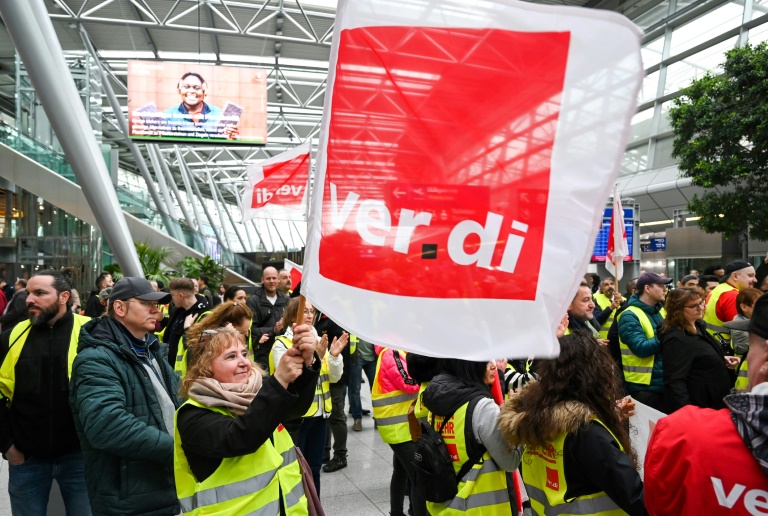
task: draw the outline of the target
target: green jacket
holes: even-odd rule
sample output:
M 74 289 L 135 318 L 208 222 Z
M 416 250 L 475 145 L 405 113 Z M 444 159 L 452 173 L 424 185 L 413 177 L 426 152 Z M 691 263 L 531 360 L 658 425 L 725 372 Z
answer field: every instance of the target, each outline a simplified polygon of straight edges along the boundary
M 173 429 L 166 431 L 161 409 L 148 372 L 132 348 L 129 336 L 118 324 L 106 317 L 89 321 L 81 330 L 77 356 L 73 365 L 70 387 L 70 402 L 84 457 L 87 489 L 93 513 L 103 515 L 175 515 L 181 512 L 176 494 L 173 471 Z M 156 357 L 164 383 L 175 406 L 179 406 L 177 376 L 160 354 L 160 345 L 155 336 L 148 333 L 149 350 Z

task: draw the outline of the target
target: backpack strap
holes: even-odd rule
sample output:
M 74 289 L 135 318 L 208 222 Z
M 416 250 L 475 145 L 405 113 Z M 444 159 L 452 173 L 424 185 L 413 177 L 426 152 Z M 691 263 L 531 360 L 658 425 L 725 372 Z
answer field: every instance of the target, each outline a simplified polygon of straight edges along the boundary
M 467 458 L 468 459 L 461 467 L 456 476 L 457 482 L 461 482 L 461 480 L 469 471 L 474 465 L 478 463 L 487 450 L 481 444 L 479 452 L 476 456 Z M 461 404 L 458 408 L 446 416 L 441 425 L 438 431 L 442 438 L 442 432 L 447 423 L 452 418 L 455 413 L 462 405 Z M 467 403 L 471 403 L 475 399 L 485 397 L 483 396 L 478 396 Z

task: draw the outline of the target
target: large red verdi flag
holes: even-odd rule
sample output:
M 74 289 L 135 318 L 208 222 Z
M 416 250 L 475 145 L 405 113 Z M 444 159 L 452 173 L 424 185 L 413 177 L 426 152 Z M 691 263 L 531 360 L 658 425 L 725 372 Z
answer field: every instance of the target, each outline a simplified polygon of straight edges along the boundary
M 432 355 L 477 358 L 540 356 L 556 353 L 553 330 L 564 313 L 586 262 L 604 202 L 617 171 L 642 74 L 638 29 L 616 13 L 559 7 L 553 8 L 505 0 L 470 3 L 459 1 L 342 0 L 338 8 L 308 239 L 303 293 L 344 327 L 372 342 Z
M 242 197 L 243 221 L 255 218 L 267 218 L 283 220 L 305 220 L 307 203 L 307 190 L 310 166 L 310 142 L 308 141 L 290 150 L 256 164 L 250 165 L 247 169 L 248 179 Z

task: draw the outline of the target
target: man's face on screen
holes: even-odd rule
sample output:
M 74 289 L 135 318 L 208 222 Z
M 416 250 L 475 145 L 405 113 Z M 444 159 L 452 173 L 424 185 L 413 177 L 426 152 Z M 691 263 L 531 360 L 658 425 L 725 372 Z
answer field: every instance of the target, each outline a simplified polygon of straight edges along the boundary
M 190 75 L 180 81 L 178 89 L 182 99 L 182 102 L 188 106 L 194 108 L 204 101 L 205 91 L 205 85 L 195 75 Z

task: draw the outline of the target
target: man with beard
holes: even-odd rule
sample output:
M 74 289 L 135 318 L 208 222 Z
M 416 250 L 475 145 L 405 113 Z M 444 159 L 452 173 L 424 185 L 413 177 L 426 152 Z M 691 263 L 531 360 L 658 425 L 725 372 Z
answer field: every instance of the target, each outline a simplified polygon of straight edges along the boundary
M 8 488 L 13 515 L 45 515 L 53 479 L 57 481 L 64 500 L 67 514 L 90 515 L 89 503 L 85 485 L 83 457 L 68 401 L 69 391 L 69 372 L 75 357 L 81 327 L 89 318 L 71 313 L 71 283 L 69 277 L 59 271 L 45 270 L 35 274 L 28 280 L 26 303 L 31 317 L 0 336 L 0 345 L 6 352 L 0 371 L 0 450 L 10 463 Z

